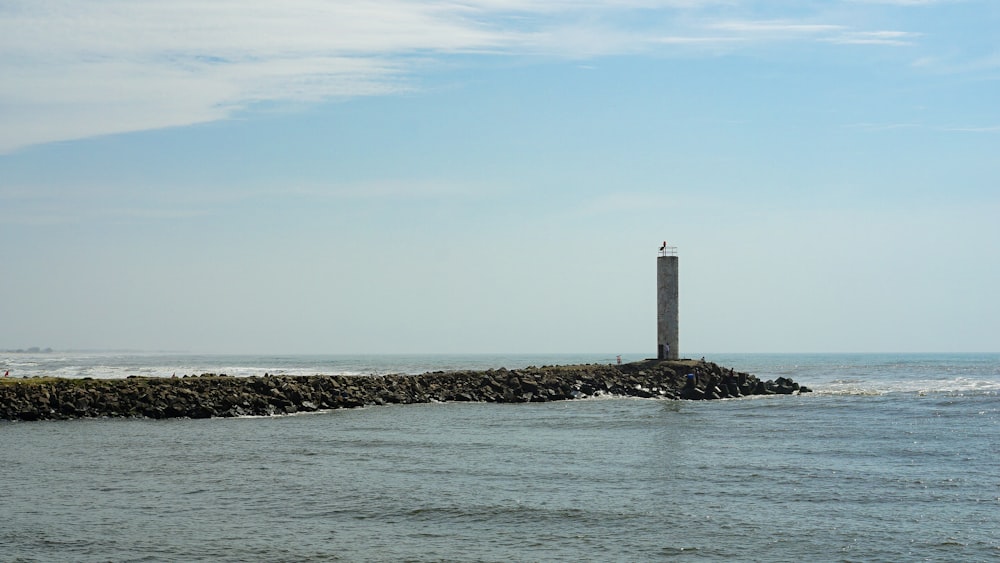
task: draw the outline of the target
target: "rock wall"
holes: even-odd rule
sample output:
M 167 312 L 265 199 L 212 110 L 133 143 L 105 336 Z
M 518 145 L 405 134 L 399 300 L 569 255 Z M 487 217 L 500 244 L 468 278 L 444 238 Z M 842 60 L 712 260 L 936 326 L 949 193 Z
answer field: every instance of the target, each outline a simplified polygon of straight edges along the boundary
M 131 377 L 118 380 L 70 379 L 48 378 L 0 381 L 0 420 L 37 420 L 93 417 L 198 418 L 288 414 L 328 409 L 376 405 L 458 401 L 506 403 L 558 401 L 605 395 L 671 399 L 716 399 L 749 395 L 802 393 L 810 390 L 786 378 L 764 382 L 755 376 L 720 367 L 707 361 L 648 361 L 618 365 L 549 366 L 510 370 L 433 372 L 419 375 L 353 376 L 272 376 L 239 378 L 213 374 L 176 378 Z

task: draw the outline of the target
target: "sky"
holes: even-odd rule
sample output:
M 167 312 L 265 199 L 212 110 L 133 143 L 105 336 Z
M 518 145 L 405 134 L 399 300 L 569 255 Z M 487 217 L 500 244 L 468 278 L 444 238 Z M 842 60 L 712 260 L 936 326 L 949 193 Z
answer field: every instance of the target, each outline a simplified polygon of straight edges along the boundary
M 550 0 L 380 1 L 0 0 L 0 349 L 36 347 L 225 353 L 649 353 L 656 350 L 656 255 L 663 240 L 679 249 L 681 354 L 765 352 L 999 352 L 1000 344 L 1000 12 L 996 0 Z

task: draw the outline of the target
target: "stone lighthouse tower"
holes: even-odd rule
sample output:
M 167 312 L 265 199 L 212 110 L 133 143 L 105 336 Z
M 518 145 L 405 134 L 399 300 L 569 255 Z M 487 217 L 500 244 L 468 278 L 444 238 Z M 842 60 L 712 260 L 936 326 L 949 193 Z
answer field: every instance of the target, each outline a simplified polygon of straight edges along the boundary
M 678 305 L 679 301 L 678 278 L 678 259 L 676 247 L 667 246 L 665 241 L 660 248 L 657 260 L 657 358 L 661 360 L 675 360 L 679 358 L 679 318 Z

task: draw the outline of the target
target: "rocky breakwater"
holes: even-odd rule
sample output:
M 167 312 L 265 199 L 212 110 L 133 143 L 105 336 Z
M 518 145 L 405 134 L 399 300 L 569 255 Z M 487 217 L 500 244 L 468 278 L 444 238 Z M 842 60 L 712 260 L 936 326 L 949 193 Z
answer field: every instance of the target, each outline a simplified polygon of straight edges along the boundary
M 465 402 L 520 403 L 578 399 L 602 395 L 694 400 L 732 398 L 750 395 L 806 393 L 809 389 L 783 377 L 771 382 L 705 361 L 648 361 L 617 365 L 594 364 L 566 366 L 548 366 L 509 370 L 431 372 L 419 375 L 351 376 L 272 376 L 239 378 L 212 374 L 177 378 L 77 379 L 44 378 L 0 380 L 0 420 L 39 420 L 93 417 L 194 418 L 275 415 L 376 405 L 458 401 Z

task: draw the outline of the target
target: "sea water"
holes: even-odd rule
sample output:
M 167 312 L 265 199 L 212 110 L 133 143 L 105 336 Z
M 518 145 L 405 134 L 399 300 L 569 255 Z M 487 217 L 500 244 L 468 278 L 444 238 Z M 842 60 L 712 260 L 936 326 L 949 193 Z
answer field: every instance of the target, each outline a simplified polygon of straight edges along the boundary
M 715 355 L 706 358 L 768 379 L 784 375 L 815 389 L 813 394 L 699 402 L 632 399 L 604 399 L 535 404 L 437 404 L 372 407 L 284 417 L 194 420 L 94 420 L 0 423 L 0 561 L 1000 561 L 1000 355 Z M 253 370 L 336 373 L 336 361 L 353 373 L 493 367 L 608 361 L 607 356 L 462 357 L 249 357 L 117 356 L 111 361 L 64 356 L 59 361 L 79 373 Z

